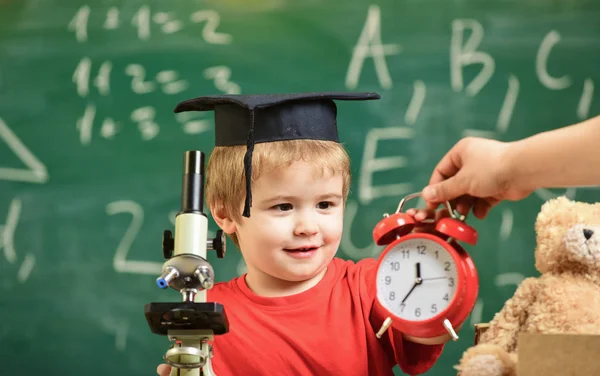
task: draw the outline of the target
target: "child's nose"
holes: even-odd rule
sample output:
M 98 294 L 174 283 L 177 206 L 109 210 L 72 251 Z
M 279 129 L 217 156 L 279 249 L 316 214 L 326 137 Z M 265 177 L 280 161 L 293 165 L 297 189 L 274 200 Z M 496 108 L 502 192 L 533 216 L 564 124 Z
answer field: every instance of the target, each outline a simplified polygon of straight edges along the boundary
M 294 229 L 295 235 L 302 235 L 306 236 L 311 235 L 318 233 L 319 229 L 317 224 L 313 217 L 309 215 L 299 215 L 299 216 L 296 222 L 295 231 Z

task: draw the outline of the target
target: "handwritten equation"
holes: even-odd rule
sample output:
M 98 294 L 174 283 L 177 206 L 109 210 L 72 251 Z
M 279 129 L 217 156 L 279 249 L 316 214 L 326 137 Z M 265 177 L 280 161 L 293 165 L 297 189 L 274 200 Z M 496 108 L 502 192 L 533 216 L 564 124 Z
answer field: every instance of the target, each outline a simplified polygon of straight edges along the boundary
M 174 95 L 186 91 L 189 87 L 188 81 L 180 78 L 179 73 L 174 70 L 161 70 L 150 77 L 143 65 L 134 63 L 127 65 L 121 74 L 130 80 L 130 88 L 133 93 L 139 95 L 149 94 L 159 91 L 167 95 Z M 90 86 L 94 86 L 100 96 L 110 96 L 111 79 L 114 74 L 112 61 L 103 61 L 99 66 L 96 75 L 92 77 L 92 60 L 88 57 L 83 57 L 75 68 L 71 79 L 75 85 L 78 96 L 85 98 L 90 95 Z M 231 79 L 232 73 L 229 67 L 222 65 L 208 67 L 202 70 L 203 79 L 210 81 L 216 89 L 226 94 L 241 94 L 241 87 Z
M 140 132 L 141 140 L 146 141 L 153 140 L 159 133 L 160 127 L 156 120 L 156 109 L 152 106 L 144 106 L 132 109 L 129 119 L 114 120 L 111 116 L 96 120 L 97 106 L 93 103 L 88 103 L 81 117 L 76 120 L 76 127 L 80 136 L 80 143 L 87 146 L 92 141 L 95 123 L 99 130 L 98 135 L 105 139 L 112 139 L 122 128 L 124 123 L 134 123 Z M 189 87 L 188 81 L 180 78 L 179 73 L 174 70 L 162 70 L 150 77 L 142 64 L 133 63 L 127 65 L 121 74 L 129 78 L 131 92 L 137 95 L 144 95 L 160 91 L 166 95 L 174 95 L 186 91 Z M 72 78 L 78 97 L 87 98 L 91 96 L 92 86 L 100 96 L 109 96 L 111 92 L 111 81 L 116 74 L 113 70 L 113 65 L 111 61 L 104 61 L 99 64 L 96 74 L 92 72 L 94 62 L 88 57 L 83 57 L 75 67 Z M 211 82 L 216 89 L 225 94 L 241 94 L 241 87 L 231 79 L 232 73 L 230 68 L 223 65 L 206 67 L 202 72 L 203 79 Z M 188 112 L 176 114 L 176 120 L 181 123 L 183 132 L 187 134 L 196 134 L 204 132 L 210 129 L 212 122 L 211 118 L 205 114 L 196 112 Z
M 199 25 L 199 35 L 205 43 L 226 45 L 230 44 L 233 38 L 230 34 L 219 31 L 221 20 L 220 14 L 212 10 L 200 10 L 193 12 L 184 19 L 171 12 L 155 11 L 148 5 L 143 5 L 137 9 L 131 17 L 125 18 L 122 14 L 121 9 L 116 6 L 110 7 L 106 12 L 98 11 L 93 14 L 89 5 L 83 5 L 76 12 L 68 25 L 68 31 L 73 32 L 77 42 L 84 43 L 89 41 L 89 25 L 97 16 L 102 23 L 100 29 L 106 32 L 128 27 L 134 31 L 139 40 L 146 41 L 150 39 L 153 32 L 159 32 L 163 34 L 173 34 L 183 30 L 186 24 Z

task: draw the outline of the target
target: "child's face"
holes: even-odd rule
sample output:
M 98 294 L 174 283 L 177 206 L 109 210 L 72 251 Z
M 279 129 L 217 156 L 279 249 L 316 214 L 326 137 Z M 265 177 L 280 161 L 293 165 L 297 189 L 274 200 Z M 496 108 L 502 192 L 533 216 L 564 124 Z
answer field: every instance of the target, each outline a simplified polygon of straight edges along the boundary
M 327 172 L 320 173 L 320 170 L 304 162 L 294 162 L 289 168 L 271 173 L 263 173 L 252 187 L 252 205 L 250 218 L 244 218 L 235 225 L 241 251 L 248 268 L 248 276 L 254 273 L 261 280 L 270 280 L 274 283 L 307 281 L 320 275 L 334 256 L 339 246 L 343 225 L 343 177 L 339 174 L 333 175 Z

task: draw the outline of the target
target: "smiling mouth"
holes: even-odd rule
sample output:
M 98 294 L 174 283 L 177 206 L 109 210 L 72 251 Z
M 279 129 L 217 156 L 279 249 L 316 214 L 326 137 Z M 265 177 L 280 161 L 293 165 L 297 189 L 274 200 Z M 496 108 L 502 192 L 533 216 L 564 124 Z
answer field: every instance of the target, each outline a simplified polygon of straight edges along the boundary
M 291 249 L 284 249 L 284 251 L 291 252 L 308 252 L 313 251 L 318 249 L 320 247 L 313 246 L 311 247 L 306 247 Z

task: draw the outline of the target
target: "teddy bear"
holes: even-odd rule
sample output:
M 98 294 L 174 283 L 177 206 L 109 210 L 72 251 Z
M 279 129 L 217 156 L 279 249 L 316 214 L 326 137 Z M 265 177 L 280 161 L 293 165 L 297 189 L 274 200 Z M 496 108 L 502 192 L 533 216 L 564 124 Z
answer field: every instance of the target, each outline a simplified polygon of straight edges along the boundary
M 460 376 L 517 376 L 517 339 L 519 333 L 568 334 L 600 334 L 600 203 L 591 204 L 582 202 L 572 201 L 563 196 L 546 201 L 542 206 L 535 223 L 536 242 L 535 257 L 535 266 L 541 276 L 523 279 L 513 295 L 489 323 L 489 328 L 482 334 L 478 344 L 466 350 L 455 368 L 460 372 Z

